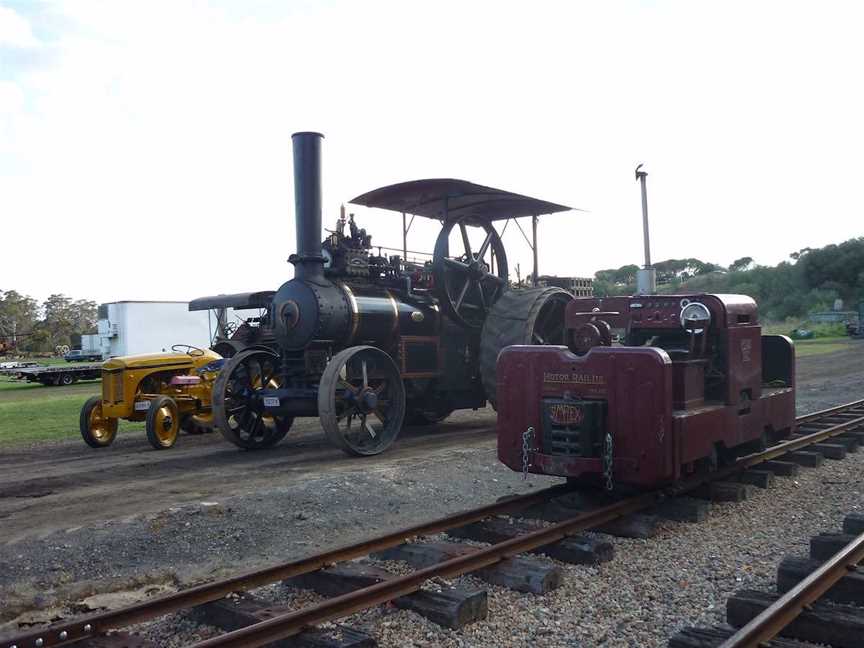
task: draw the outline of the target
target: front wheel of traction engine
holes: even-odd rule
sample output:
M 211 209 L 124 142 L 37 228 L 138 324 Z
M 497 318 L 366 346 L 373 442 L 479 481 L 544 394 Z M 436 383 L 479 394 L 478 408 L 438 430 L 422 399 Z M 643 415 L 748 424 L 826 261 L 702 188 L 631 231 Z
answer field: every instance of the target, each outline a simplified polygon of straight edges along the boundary
M 118 420 L 104 416 L 102 410 L 102 400 L 100 396 L 93 396 L 87 400 L 81 410 L 79 418 L 79 427 L 83 439 L 91 448 L 100 448 L 109 446 L 115 439 L 118 426 Z
M 275 352 L 259 349 L 250 349 L 239 352 L 229 359 L 222 368 L 214 384 L 212 409 L 214 422 L 226 440 L 241 448 L 251 450 L 269 448 L 281 441 L 289 431 L 293 422 L 293 417 L 273 415 L 267 412 L 261 406 L 260 392 L 264 389 L 277 389 L 279 385 L 278 371 L 279 367 L 279 357 Z
M 161 395 L 152 400 L 145 419 L 145 429 L 148 441 L 156 450 L 167 449 L 173 446 L 176 442 L 180 427 L 179 409 L 176 402 L 168 396 Z
M 379 454 L 391 446 L 400 432 L 405 415 L 405 388 L 397 366 L 390 356 L 378 348 L 369 346 L 359 346 L 345 349 L 331 358 L 322 375 L 318 395 L 318 407 L 321 424 L 328 439 L 347 454 L 358 456 L 369 456 Z

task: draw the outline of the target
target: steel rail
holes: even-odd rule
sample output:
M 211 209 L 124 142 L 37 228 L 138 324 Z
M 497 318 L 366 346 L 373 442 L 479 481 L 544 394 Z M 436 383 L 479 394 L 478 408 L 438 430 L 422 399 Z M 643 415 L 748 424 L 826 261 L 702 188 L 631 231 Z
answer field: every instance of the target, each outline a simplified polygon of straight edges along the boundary
M 596 527 L 623 516 L 646 508 L 658 502 L 662 495 L 655 492 L 634 497 L 577 515 L 570 519 L 442 562 L 399 577 L 388 579 L 374 585 L 326 600 L 316 605 L 282 615 L 194 644 L 194 648 L 212 648 L 218 646 L 231 646 L 250 648 L 265 645 L 296 634 L 314 625 L 333 620 L 419 590 L 426 581 L 434 577 L 454 577 L 486 567 L 535 548 L 556 542 L 576 532 Z
M 317 570 L 332 564 L 357 558 L 401 544 L 410 538 L 437 533 L 496 515 L 515 511 L 544 502 L 568 491 L 567 486 L 559 485 L 530 494 L 516 497 L 405 528 L 371 539 L 337 548 L 320 554 L 248 572 L 222 580 L 193 587 L 150 599 L 111 611 L 101 612 L 54 624 L 42 629 L 0 640 L 0 648 L 45 648 L 64 645 L 136 623 L 222 598 L 233 592 L 251 589 Z
M 822 597 L 826 592 L 849 572 L 857 569 L 859 564 L 864 558 L 864 533 L 862 533 L 822 565 L 721 644 L 719 648 L 756 648 L 778 635 L 799 616 L 802 611 Z
M 510 513 L 548 500 L 569 490 L 562 485 L 441 518 L 305 558 L 251 571 L 226 579 L 193 587 L 121 608 L 57 623 L 42 629 L 2 640 L 0 648 L 45 648 L 64 645 L 136 623 L 220 599 L 233 592 L 251 589 L 320 569 L 336 563 L 357 558 L 401 544 L 410 538 L 437 533 L 499 514 Z M 762 452 L 740 458 L 731 466 L 705 476 L 694 478 L 664 492 L 655 492 L 641 496 L 657 499 L 669 494 L 675 495 L 690 491 L 709 481 L 719 480 L 745 469 L 836 435 L 854 427 L 864 426 L 864 414 L 862 417 L 843 422 L 796 439 L 783 442 Z M 332 604 L 339 607 L 345 597 L 352 597 L 348 612 L 334 613 L 328 618 L 337 618 L 404 594 L 399 593 L 380 600 L 381 593 L 371 602 L 355 607 L 363 596 L 375 595 L 383 583 L 322 602 L 315 609 Z M 846 405 L 828 409 L 796 419 L 797 424 L 863 406 L 864 399 Z M 411 576 L 428 573 L 420 582 L 442 573 L 432 573 L 435 568 L 447 568 L 461 557 L 416 572 Z M 510 556 L 517 554 L 509 544 L 534 536 L 530 534 L 491 547 L 510 547 Z M 578 525 L 588 512 L 549 528 L 555 529 L 571 523 Z M 261 623 L 224 635 L 234 639 L 237 632 L 250 632 Z M 507 557 L 503 554 L 494 561 L 458 572 L 472 571 Z M 613 504 L 623 507 L 639 497 Z M 564 537 L 545 541 L 532 547 L 548 544 Z M 272 625 L 284 617 L 280 616 L 266 622 Z M 392 580 L 384 581 L 391 587 L 398 587 L 398 578 L 396 586 Z M 297 634 L 293 630 L 276 638 Z M 200 646 L 236 644 L 205 643 Z M 594 512 L 600 514 L 611 507 L 605 507 Z M 603 524 L 605 520 L 594 523 L 594 527 Z M 405 593 L 418 590 L 418 585 Z M 315 623 L 307 620 L 304 627 Z M 627 514 L 622 512 L 611 519 Z M 257 643 L 235 645 L 262 645 Z
M 831 416 L 833 414 L 839 413 L 864 406 L 864 399 L 855 401 L 842 405 L 824 409 L 805 415 L 796 418 L 796 425 L 800 425 L 819 418 L 823 418 Z
M 219 646 L 233 646 L 248 648 L 265 645 L 294 635 L 314 625 L 337 619 L 418 590 L 426 580 L 436 577 L 456 576 L 485 567 L 508 557 L 557 541 L 572 533 L 601 525 L 613 519 L 648 508 L 666 495 L 663 491 L 655 491 L 588 512 L 546 528 L 414 572 L 326 600 L 316 605 L 293 612 L 289 612 L 195 644 L 192 648 L 211 648 Z M 715 481 L 800 448 L 841 433 L 850 428 L 864 425 L 864 416 L 862 416 L 748 456 L 741 458 L 727 469 L 689 480 L 675 493 L 686 493 L 710 481 Z

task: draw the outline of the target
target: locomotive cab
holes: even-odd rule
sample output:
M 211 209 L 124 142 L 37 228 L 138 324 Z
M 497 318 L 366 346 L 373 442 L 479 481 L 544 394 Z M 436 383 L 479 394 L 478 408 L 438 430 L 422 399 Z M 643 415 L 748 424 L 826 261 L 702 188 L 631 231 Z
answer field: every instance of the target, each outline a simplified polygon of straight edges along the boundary
M 626 484 L 644 487 L 671 483 L 702 467 L 711 467 L 788 433 L 794 423 L 794 349 L 788 337 L 761 335 L 756 303 L 748 296 L 696 294 L 576 299 L 568 305 L 565 315 L 567 347 L 509 347 L 500 354 L 498 364 L 498 450 L 500 460 L 515 470 L 564 476 L 583 483 Z M 619 331 L 621 343 L 614 343 L 613 331 Z

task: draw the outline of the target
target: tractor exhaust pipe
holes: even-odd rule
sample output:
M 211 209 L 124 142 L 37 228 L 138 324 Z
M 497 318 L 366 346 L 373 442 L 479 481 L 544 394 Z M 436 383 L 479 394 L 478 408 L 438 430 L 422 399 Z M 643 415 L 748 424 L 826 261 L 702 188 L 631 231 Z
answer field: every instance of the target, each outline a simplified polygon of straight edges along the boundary
M 321 248 L 322 232 L 321 147 L 322 134 L 314 132 L 300 132 L 292 134 L 294 171 L 295 221 L 297 252 L 288 259 L 295 267 L 295 278 L 314 282 L 323 280 L 323 269 L 324 259 Z

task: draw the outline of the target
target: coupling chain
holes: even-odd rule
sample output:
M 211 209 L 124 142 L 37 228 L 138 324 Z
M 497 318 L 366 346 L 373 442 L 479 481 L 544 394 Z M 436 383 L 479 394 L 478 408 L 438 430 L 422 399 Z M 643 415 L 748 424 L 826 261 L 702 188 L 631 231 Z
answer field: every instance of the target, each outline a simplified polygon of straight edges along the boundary
M 607 491 L 612 491 L 614 488 L 613 473 L 613 440 L 611 432 L 607 432 L 605 437 L 604 452 L 604 462 L 603 473 L 605 480 L 605 487 Z
M 532 450 L 533 445 L 534 431 L 534 427 L 528 427 L 522 435 L 522 480 L 526 481 L 528 477 L 528 471 L 530 464 L 529 455 Z

